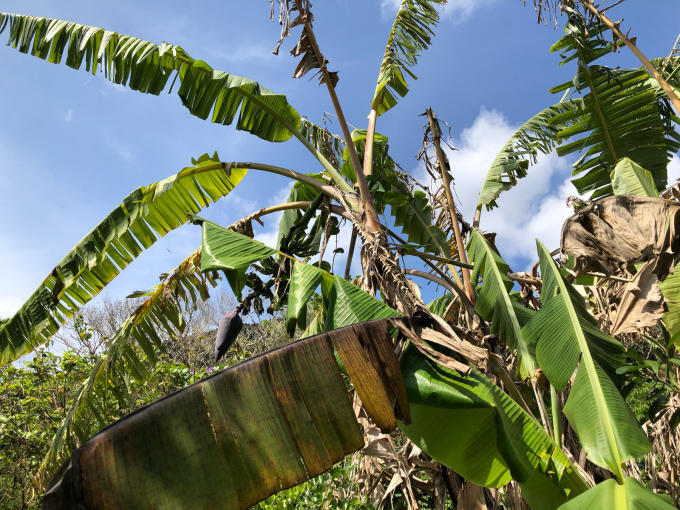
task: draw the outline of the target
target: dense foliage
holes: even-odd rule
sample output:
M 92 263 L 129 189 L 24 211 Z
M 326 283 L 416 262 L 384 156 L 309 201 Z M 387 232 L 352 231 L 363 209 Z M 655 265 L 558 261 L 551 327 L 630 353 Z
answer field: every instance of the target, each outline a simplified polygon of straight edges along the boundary
M 678 499 L 680 420 L 679 374 L 680 252 L 680 190 L 667 187 L 667 166 L 680 147 L 677 55 L 657 62 L 663 76 L 607 16 L 588 0 L 534 1 L 537 7 L 566 12 L 564 35 L 550 48 L 575 68 L 574 79 L 552 88 L 563 100 L 530 118 L 501 149 L 488 171 L 471 224 L 457 213 L 439 122 L 430 108 L 421 154 L 432 183 L 420 186 L 390 158 L 387 137 L 376 133 L 376 120 L 403 97 L 419 52 L 427 50 L 438 19 L 437 0 L 403 0 L 389 36 L 366 129 L 350 132 L 335 92 L 337 77 L 315 41 L 310 2 L 281 0 L 282 40 L 298 27 L 301 35 L 291 54 L 300 58 L 295 77 L 316 69 L 332 100 L 343 137 L 302 119 L 283 96 L 190 58 L 179 46 L 159 45 L 85 25 L 37 17 L 0 14 L 0 31 L 9 26 L 9 44 L 40 59 L 103 73 L 110 81 L 156 95 L 177 78 L 183 106 L 195 116 L 243 129 L 272 142 L 295 137 L 316 157 L 323 172 L 307 175 L 269 164 L 220 161 L 218 154 L 204 154 L 174 176 L 134 191 L 62 260 L 15 315 L 0 326 L 0 359 L 11 414 L 3 422 L 3 440 L 14 446 L 3 463 L 3 484 L 14 505 L 26 504 L 29 475 L 42 492 L 55 474 L 59 482 L 43 501 L 58 508 L 88 500 L 114 506 L 215 505 L 225 492 L 236 507 L 245 507 L 330 469 L 329 473 L 260 503 L 263 508 L 376 505 L 477 507 L 546 510 L 608 507 L 669 509 Z M 577 155 L 572 182 L 583 198 L 574 201 L 576 213 L 563 224 L 560 250 L 551 251 L 537 239 L 537 262 L 531 273 L 513 273 L 489 234 L 480 229 L 481 210 L 497 206 L 497 198 L 527 175 L 539 152 Z M 47 342 L 59 327 L 159 237 L 189 221 L 202 229 L 202 245 L 151 289 L 132 294 L 138 300 L 107 330 L 77 315 L 72 324 L 79 352 L 58 356 L 41 350 L 23 367 L 6 365 Z M 252 168 L 296 179 L 288 201 L 223 227 L 196 216 L 197 211 L 231 192 Z M 226 360 L 246 362 L 211 377 L 210 351 L 217 312 L 206 304 L 211 290 L 226 280 L 239 302 L 237 312 L 287 316 L 248 327 Z M 353 224 L 350 263 L 356 241 L 361 243 L 362 275 L 353 281 L 334 272 L 324 257 L 330 238 L 339 234 L 339 216 Z M 284 211 L 275 248 L 254 240 L 252 222 L 274 211 Z M 609 69 L 597 60 L 624 45 L 632 49 L 644 66 L 638 69 Z M 409 274 L 438 282 L 448 293 L 426 306 Z M 193 382 L 199 382 L 122 420 L 90 439 L 96 431 L 129 411 Z M 422 261 L 414 270 L 398 256 L 414 255 Z M 283 332 L 310 338 L 286 346 Z M 341 460 L 361 448 L 363 456 Z

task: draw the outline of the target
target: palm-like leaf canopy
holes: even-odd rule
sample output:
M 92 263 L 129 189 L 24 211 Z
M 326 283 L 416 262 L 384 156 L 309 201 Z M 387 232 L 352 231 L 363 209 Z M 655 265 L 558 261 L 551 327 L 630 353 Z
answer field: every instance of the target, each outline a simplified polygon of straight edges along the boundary
M 497 206 L 496 200 L 502 192 L 509 190 L 517 184 L 518 180 L 526 176 L 530 164 L 535 163 L 539 152 L 543 154 L 548 154 L 553 151 L 557 144 L 559 128 L 555 121 L 557 117 L 569 112 L 577 113 L 583 109 L 582 101 L 578 99 L 564 101 L 543 110 L 532 117 L 519 128 L 506 143 L 494 159 L 488 171 L 479 195 L 478 204 L 483 205 L 490 209 Z
M 577 69 L 573 80 L 552 88 L 553 93 L 564 92 L 572 96 L 536 114 L 517 130 L 494 159 L 481 190 L 477 207 L 495 208 L 498 195 L 516 185 L 519 179 L 526 176 L 529 165 L 536 162 L 538 152 L 548 154 L 555 149 L 558 155 L 580 154 L 573 171 L 575 177 L 572 181 L 580 194 L 591 193 L 594 198 L 613 194 L 610 175 L 619 160 L 628 158 L 651 172 L 656 189 L 664 189 L 667 178 L 666 167 L 672 156 L 680 150 L 680 135 L 673 126 L 678 121 L 659 86 L 643 69 L 613 69 L 592 63 L 612 51 L 612 44 L 605 39 L 606 28 L 595 25 L 585 26 L 576 18 L 565 25 L 566 35 L 553 45 L 551 52 L 562 52 L 562 64 L 576 62 Z M 677 64 L 670 60 L 664 69 L 666 74 L 673 78 Z
M 210 118 L 212 122 L 228 125 L 236 119 L 236 128 L 247 131 L 269 141 L 285 141 L 300 127 L 301 117 L 287 102 L 286 97 L 268 90 L 255 81 L 211 68 L 205 61 L 192 59 L 181 47 L 165 43 L 159 45 L 140 39 L 99 28 L 56 19 L 22 15 L 0 13 L 0 34 L 9 25 L 8 45 L 54 64 L 62 62 L 75 69 L 84 68 L 94 74 L 101 68 L 105 77 L 114 83 L 128 86 L 133 90 L 157 95 L 165 89 L 172 77 L 170 92 L 175 80 L 179 80 L 178 94 L 186 108 L 194 115 L 202 119 Z
M 649 76 L 644 69 L 615 70 L 591 63 L 615 48 L 604 36 L 605 29 L 596 25 L 585 26 L 579 19 L 566 23 L 565 34 L 550 50 L 562 52 L 562 63 L 577 61 L 577 70 L 573 80 L 552 89 L 555 93 L 574 87 L 578 92 L 587 91 L 583 97 L 585 110 L 581 112 L 568 112 L 558 120 L 569 126 L 559 132 L 558 139 L 570 141 L 556 150 L 559 156 L 579 152 L 583 155 L 574 165 L 574 174 L 579 176 L 572 181 L 580 193 L 593 192 L 593 197 L 612 195 L 610 173 L 621 158 L 628 157 L 651 172 L 658 190 L 664 188 L 667 180 L 666 167 L 672 155 L 680 149 L 680 135 L 671 127 L 672 111 L 665 101 L 659 97 L 651 83 Z
M 447 0 L 403 0 L 395 18 L 386 46 L 379 72 L 378 79 L 372 102 L 372 109 L 377 110 L 377 115 L 381 115 L 397 104 L 397 95 L 403 97 L 408 93 L 408 87 L 404 75 L 417 79 L 410 68 L 416 65 L 419 52 L 428 48 L 431 42 L 431 37 L 434 33 L 433 28 L 439 20 L 439 15 L 435 6 L 445 4 Z

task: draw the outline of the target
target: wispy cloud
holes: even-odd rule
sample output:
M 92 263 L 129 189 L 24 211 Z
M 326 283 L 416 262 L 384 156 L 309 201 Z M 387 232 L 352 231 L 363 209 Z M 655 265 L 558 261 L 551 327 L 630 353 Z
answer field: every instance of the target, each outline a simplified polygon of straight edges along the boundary
M 274 46 L 269 46 L 253 44 L 230 47 L 228 51 L 222 50 L 211 50 L 212 56 L 215 60 L 221 60 L 232 63 L 250 63 L 257 62 L 259 63 L 266 62 L 270 64 L 274 64 L 282 59 L 275 59 L 272 52 Z
M 65 123 L 69 123 L 72 121 L 73 115 L 73 110 L 72 108 L 68 108 L 66 113 L 64 117 L 64 121 Z
M 500 0 L 450 0 L 443 8 L 441 13 L 442 17 L 450 19 L 454 22 L 460 22 L 465 20 L 477 9 L 492 5 Z M 401 0 L 381 0 L 381 11 L 384 18 L 391 18 L 397 11 L 402 3 Z
M 111 151 L 115 154 L 121 159 L 126 162 L 131 162 L 134 158 L 134 154 L 132 148 L 126 144 L 123 143 L 116 140 L 106 139 L 106 144 Z

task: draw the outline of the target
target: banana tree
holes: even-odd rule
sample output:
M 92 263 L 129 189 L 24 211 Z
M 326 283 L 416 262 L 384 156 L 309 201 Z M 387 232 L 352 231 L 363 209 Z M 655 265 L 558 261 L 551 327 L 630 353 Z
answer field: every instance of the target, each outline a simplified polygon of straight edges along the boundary
M 192 159 L 192 165 L 164 180 L 135 190 L 61 260 L 17 313 L 0 326 L 0 363 L 9 363 L 46 342 L 64 322 L 105 287 L 142 252 L 168 232 L 188 223 L 202 229 L 202 245 L 154 288 L 132 294 L 143 301 L 113 337 L 64 418 L 34 481 L 47 507 L 245 507 L 319 473 L 365 444 L 340 374 L 346 373 L 369 419 L 385 434 L 398 428 L 422 451 L 470 483 L 519 495 L 533 509 L 604 507 L 613 497 L 625 508 L 673 508 L 625 473 L 626 462 L 646 454 L 650 444 L 618 390 L 626 351 L 619 341 L 602 331 L 585 301 L 543 245 L 538 243 L 541 275 L 522 280 L 522 293 L 515 292 L 509 267 L 479 225 L 481 210 L 527 173 L 529 159 L 587 131 L 588 136 L 558 148 L 560 155 L 587 150 L 576 166 L 576 189 L 605 197 L 628 178 L 612 171 L 621 157 L 629 157 L 647 170 L 657 190 L 665 186 L 667 159 L 679 149 L 674 117 L 655 81 L 641 70 L 607 71 L 590 63 L 610 48 L 575 10 L 566 27 L 567 35 L 553 47 L 580 64 L 573 84 L 584 96 L 567 99 L 532 118 L 501 150 L 484 183 L 474 226 L 470 228 L 466 247 L 450 188 L 450 167 L 439 147 L 440 127 L 431 113 L 429 127 L 443 194 L 429 195 L 391 159 L 387 138 L 376 131 L 377 118 L 406 95 L 419 52 L 428 48 L 438 17 L 438 0 L 403 0 L 392 26 L 370 106 L 367 129 L 350 131 L 335 91 L 338 76 L 328 65 L 315 37 L 309 1 L 281 1 L 282 40 L 297 29 L 301 34 L 292 52 L 299 60 L 296 78 L 316 69 L 338 116 L 341 136 L 303 119 L 284 96 L 267 90 L 257 82 L 214 69 L 172 44 L 159 45 L 99 28 L 60 20 L 0 13 L 0 31 L 9 31 L 8 45 L 41 59 L 92 72 L 133 90 L 156 95 L 175 87 L 184 108 L 197 117 L 236 127 L 273 143 L 295 138 L 319 161 L 318 173 L 306 174 L 270 164 L 221 160 L 217 153 Z M 286 309 L 288 330 L 310 337 L 226 370 L 136 412 L 111 426 L 97 407 L 97 395 L 104 391 L 126 399 L 118 374 L 132 373 L 143 380 L 167 341 L 183 328 L 182 310 L 209 296 L 210 288 L 225 280 L 247 310 Z M 198 217 L 200 210 L 228 194 L 254 169 L 295 179 L 288 202 L 256 212 L 226 227 Z M 361 242 L 362 275 L 355 282 L 334 273 L 323 257 L 330 237 L 338 233 L 338 218 L 348 221 Z M 252 221 L 283 210 L 276 248 L 253 240 Z M 427 306 L 407 274 L 422 276 L 440 284 L 448 293 Z M 423 266 L 402 267 L 398 254 L 417 256 Z M 314 310 L 308 302 L 319 290 L 322 305 Z M 443 220 L 432 218 L 438 208 L 448 211 Z M 544 404 L 544 391 L 550 391 L 550 413 Z

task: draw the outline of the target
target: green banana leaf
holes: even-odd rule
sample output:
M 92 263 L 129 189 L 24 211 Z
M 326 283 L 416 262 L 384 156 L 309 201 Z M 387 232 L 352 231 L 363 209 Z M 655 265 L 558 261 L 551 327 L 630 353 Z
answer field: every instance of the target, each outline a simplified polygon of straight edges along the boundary
M 585 491 L 587 487 L 565 456 L 537 422 L 521 409 L 518 404 L 478 371 L 473 370 L 466 376 L 437 365 L 419 355 L 415 349 L 408 349 L 402 360 L 402 370 L 410 406 L 412 424 L 399 424 L 405 434 L 426 453 L 472 482 L 489 487 L 499 487 L 514 479 L 526 486 L 526 498 L 533 501 L 532 509 L 554 508 L 558 505 L 546 506 L 547 502 L 560 504 Z
M 60 261 L 13 317 L 0 326 L 0 365 L 10 362 L 31 351 L 48 340 L 68 318 L 95 296 L 140 254 L 168 232 L 184 224 L 204 207 L 226 195 L 242 180 L 247 172 L 246 168 L 230 168 L 228 164 L 220 162 L 217 152 L 211 157 L 206 154 L 193 161 L 193 165 L 164 180 L 135 190 L 71 250 Z
M 518 129 L 504 146 L 494 160 L 480 192 L 478 207 L 484 205 L 489 209 L 496 207 L 499 195 L 517 184 L 518 180 L 526 176 L 529 165 L 535 163 L 538 152 L 547 154 L 555 150 L 561 156 L 576 153 L 582 154 L 574 165 L 572 182 L 580 194 L 592 192 L 592 198 L 611 195 L 613 191 L 610 176 L 617 162 L 626 157 L 648 170 L 652 175 L 656 189 L 664 189 L 667 181 L 667 165 L 673 155 L 680 150 L 680 135 L 674 126 L 679 121 L 656 82 L 650 78 L 645 69 L 613 69 L 592 63 L 599 58 L 612 52 L 612 45 L 604 34 L 608 31 L 607 27 L 594 25 L 585 26 L 575 18 L 565 24 L 565 35 L 551 47 L 551 52 L 561 52 L 562 60 L 560 65 L 576 61 L 577 69 L 573 80 L 552 88 L 551 93 L 570 92 L 572 97 L 566 97 L 560 102 L 539 112 Z M 676 68 L 670 64 L 665 72 L 669 76 Z
M 391 317 L 401 315 L 396 311 L 384 304 L 337 275 L 333 275 L 319 268 L 294 260 L 294 266 L 299 268 L 293 271 L 293 277 L 296 281 L 290 284 L 294 287 L 293 302 L 289 301 L 289 306 L 299 311 L 311 296 L 312 284 L 327 283 L 321 287 L 329 303 L 325 323 L 327 331 L 367 320 Z M 204 220 L 202 242 L 202 270 L 219 270 L 241 268 L 251 263 L 277 253 L 282 256 L 286 255 L 246 236 L 224 228 Z M 308 268 L 299 269 L 303 266 Z
M 658 192 L 656 188 L 652 174 L 648 171 L 627 157 L 619 160 L 611 174 L 612 189 L 615 195 L 638 195 L 652 197 L 658 197 Z
M 374 391 L 360 394 L 372 419 L 387 431 L 397 425 L 392 402 L 399 401 L 399 419 L 408 420 L 408 408 L 398 363 L 385 321 L 372 321 L 301 340 L 234 366 L 140 409 L 98 433 L 74 452 L 45 495 L 42 506 L 47 509 L 96 508 L 108 509 L 131 508 L 197 509 L 220 508 L 244 509 L 280 490 L 300 483 L 327 470 L 346 455 L 363 447 L 363 436 L 333 353 L 335 347 L 356 387 L 365 387 L 368 382 Z
M 323 270 L 315 266 L 301 262 L 296 260 L 293 264 L 288 293 L 287 314 L 287 322 L 286 326 L 290 335 L 294 332 L 296 325 L 303 331 L 306 327 L 306 309 L 307 303 L 321 283 L 324 274 Z
M 281 247 L 281 241 L 290 231 L 292 227 L 302 219 L 303 213 L 296 209 L 290 209 L 283 212 L 279 225 L 279 229 L 277 237 L 277 250 Z M 313 201 L 319 196 L 319 192 L 307 184 L 296 181 L 292 187 L 286 202 L 309 201 Z M 322 174 L 307 174 L 311 177 L 321 180 Z
M 522 379 L 535 378 L 537 367 L 535 356 L 526 340 L 522 337 L 520 321 L 516 312 L 516 308 L 525 308 L 510 297 L 509 292 L 513 286 L 513 282 L 506 276 L 510 268 L 477 229 L 473 229 L 470 234 L 470 238 L 468 246 L 468 254 L 475 267 L 471 280 L 476 284 L 478 275 L 482 274 L 482 284 L 478 292 L 478 297 L 475 308 L 482 318 L 491 321 L 491 331 L 499 336 L 509 347 L 517 351 L 518 359 L 518 371 Z M 532 313 L 527 309 L 523 316 Z
M 680 345 L 680 269 L 676 263 L 674 271 L 659 285 L 668 307 L 668 311 L 664 313 L 663 320 L 671 336 L 671 342 L 677 346 Z
M 494 159 L 487 173 L 478 198 L 478 206 L 485 205 L 489 210 L 497 206 L 496 200 L 502 192 L 509 190 L 517 184 L 518 180 L 526 176 L 530 164 L 536 164 L 538 153 L 547 154 L 551 153 L 558 144 L 558 135 L 560 126 L 554 120 L 568 111 L 578 112 L 583 110 L 583 102 L 579 99 L 571 99 L 556 104 L 541 111 L 525 122 L 509 139 Z
M 660 496 L 643 487 L 634 478 L 626 478 L 622 484 L 618 484 L 615 480 L 611 479 L 602 482 L 578 497 L 561 506 L 557 510 L 598 510 L 609 508 L 620 510 L 672 510 L 676 508 L 667 497 Z
M 227 125 L 236 121 L 236 129 L 247 131 L 265 140 L 278 142 L 288 140 L 301 126 L 300 116 L 288 103 L 285 96 L 273 93 L 255 81 L 211 68 L 205 61 L 192 59 L 181 47 L 164 43 L 160 45 L 99 28 L 56 19 L 23 15 L 0 13 L 0 34 L 9 25 L 8 44 L 19 51 L 56 64 L 64 59 L 67 66 L 76 69 L 83 67 L 94 74 L 100 69 L 108 80 L 140 92 L 159 95 L 172 77 L 170 91 L 175 80 L 179 79 L 178 95 L 191 114 L 202 119 L 210 117 L 212 122 Z
M 452 293 L 447 293 L 443 295 L 436 298 L 425 306 L 433 313 L 442 317 L 443 317 L 446 310 L 454 297 Z
M 576 369 L 576 376 L 564 409 L 564 413 L 579 437 L 590 460 L 598 465 L 608 468 L 623 480 L 622 466 L 626 460 L 644 455 L 650 448 L 649 442 L 610 376 L 622 363 L 623 346 L 600 331 L 593 318 L 589 315 L 582 298 L 563 278 L 544 245 L 537 241 L 543 286 L 541 296 L 543 306 L 522 330 L 523 337 L 536 345 L 536 356 L 540 367 L 556 390 L 563 391 Z
M 445 234 L 438 226 L 432 223 L 432 217 L 431 206 L 426 194 L 420 190 L 416 190 L 411 194 L 406 194 L 406 200 L 391 203 L 391 214 L 397 227 L 401 227 L 403 232 L 407 234 L 407 239 L 409 243 L 422 246 L 424 250 L 449 258 L 457 257 L 457 252 L 452 251 Z
M 203 221 L 201 256 L 201 271 L 232 269 L 233 270 L 245 268 L 255 262 L 277 253 L 277 251 L 256 240 L 220 226 L 210 221 Z
M 604 66 L 591 64 L 596 59 L 612 51 L 612 45 L 602 34 L 607 32 L 606 27 L 586 26 L 578 19 L 568 21 L 565 27 L 566 35 L 550 49 L 562 52 L 562 64 L 576 59 L 578 66 L 573 80 L 550 90 L 556 93 L 572 87 L 578 91 L 588 91 L 583 96 L 584 109 L 566 113 L 555 120 L 569 126 L 559 131 L 558 139 L 569 141 L 557 148 L 558 155 L 562 156 L 578 152 L 583 155 L 574 165 L 574 178 L 572 182 L 581 194 L 592 192 L 592 198 L 612 195 L 610 175 L 619 159 L 627 157 L 651 172 L 657 189 L 665 188 L 667 180 L 666 168 L 670 159 L 680 148 L 680 134 L 671 126 L 674 115 L 666 103 L 659 96 L 650 82 L 646 69 L 612 69 Z
M 398 103 L 397 95 L 403 97 L 408 93 L 408 87 L 404 75 L 417 79 L 410 69 L 416 65 L 419 52 L 427 49 L 431 42 L 431 36 L 434 35 L 433 28 L 440 18 L 435 6 L 445 4 L 447 0 L 403 0 L 398 11 L 389 35 L 379 73 L 375 91 L 371 106 L 380 116 Z

